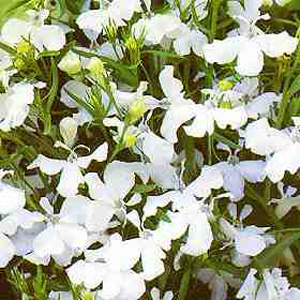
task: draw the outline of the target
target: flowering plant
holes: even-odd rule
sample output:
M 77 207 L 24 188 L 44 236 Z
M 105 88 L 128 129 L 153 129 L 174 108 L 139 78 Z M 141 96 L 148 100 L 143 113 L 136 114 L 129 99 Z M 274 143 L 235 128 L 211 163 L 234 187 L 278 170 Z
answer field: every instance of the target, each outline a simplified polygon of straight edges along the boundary
M 5 271 L 5 299 L 78 300 L 193 299 L 300 300 L 300 232 L 299 221 L 300 199 L 300 36 L 299 1 L 295 0 L 73 0 L 29 0 L 3 5 L 0 35 L 0 268 Z

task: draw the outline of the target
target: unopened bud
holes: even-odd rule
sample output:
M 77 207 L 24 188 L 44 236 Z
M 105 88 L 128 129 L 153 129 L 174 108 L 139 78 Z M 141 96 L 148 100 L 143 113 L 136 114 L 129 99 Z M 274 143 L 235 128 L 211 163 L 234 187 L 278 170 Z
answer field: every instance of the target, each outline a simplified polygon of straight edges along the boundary
M 81 70 L 81 63 L 79 55 L 71 51 L 69 51 L 62 59 L 58 65 L 59 69 L 69 74 L 70 75 L 74 75 L 80 72 Z
M 131 105 L 128 111 L 128 116 L 127 114 L 128 121 L 130 124 L 134 124 L 136 122 L 142 117 L 147 110 L 147 106 L 146 105 L 143 98 L 140 98 L 131 104 Z
M 227 80 L 222 80 L 220 81 L 219 82 L 219 89 L 224 92 L 232 89 L 233 85 L 233 83 L 231 81 Z

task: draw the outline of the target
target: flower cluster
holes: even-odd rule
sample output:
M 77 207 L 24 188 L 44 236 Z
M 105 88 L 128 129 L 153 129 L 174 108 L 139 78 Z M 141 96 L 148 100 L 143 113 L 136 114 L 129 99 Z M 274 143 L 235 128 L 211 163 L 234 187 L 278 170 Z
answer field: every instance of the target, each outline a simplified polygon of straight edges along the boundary
M 300 300 L 299 286 L 299 223 L 300 197 L 297 191 L 300 173 L 300 72 L 300 24 L 292 1 L 234 0 L 185 0 L 171 1 L 130 0 L 70 1 L 61 0 L 56 3 L 52 1 L 30 1 L 23 12 L 7 19 L 1 28 L 0 47 L 0 268 L 6 268 L 10 280 L 24 299 L 94 299 L 99 300 L 174 299 Z M 279 18 L 281 13 L 290 20 Z

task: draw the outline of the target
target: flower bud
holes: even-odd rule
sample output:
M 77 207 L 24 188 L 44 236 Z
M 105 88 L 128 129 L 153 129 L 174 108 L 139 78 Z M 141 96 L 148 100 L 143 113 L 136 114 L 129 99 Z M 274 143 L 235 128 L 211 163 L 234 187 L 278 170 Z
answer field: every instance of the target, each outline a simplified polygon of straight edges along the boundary
M 227 80 L 222 80 L 220 81 L 219 82 L 219 89 L 224 92 L 232 89 L 233 85 L 233 83 L 231 81 Z
M 61 134 L 66 145 L 70 148 L 72 148 L 75 142 L 77 133 L 77 128 L 78 124 L 77 123 L 74 119 L 70 117 L 65 117 L 67 118 L 62 119 L 59 125 L 60 131 Z
M 58 68 L 63 71 L 69 74 L 70 75 L 74 75 L 80 72 L 81 70 L 81 63 L 79 55 L 71 51 L 69 51 L 62 59 L 58 65 Z
M 127 148 L 131 148 L 135 145 L 137 138 L 135 134 L 130 131 L 132 130 L 127 130 L 124 136 L 124 141 L 126 149 Z
M 94 57 L 92 57 L 89 61 L 86 67 L 86 69 L 90 71 L 91 75 L 96 78 L 98 78 L 102 77 L 103 72 L 104 68 L 104 65 L 100 58 Z
M 17 53 L 27 53 L 33 50 L 33 48 L 31 44 L 27 42 L 22 40 L 23 41 L 20 41 L 17 45 Z
M 147 110 L 147 107 L 145 103 L 143 98 L 139 98 L 134 102 L 133 102 L 129 108 L 127 116 L 128 119 L 127 120 L 129 124 L 133 124 L 137 122 L 144 114 Z

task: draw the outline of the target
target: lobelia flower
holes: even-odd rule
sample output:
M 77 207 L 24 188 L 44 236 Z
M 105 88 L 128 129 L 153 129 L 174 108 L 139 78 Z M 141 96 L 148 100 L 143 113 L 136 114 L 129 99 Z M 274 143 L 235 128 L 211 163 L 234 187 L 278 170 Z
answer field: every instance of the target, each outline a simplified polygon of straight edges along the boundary
M 0 213 L 1 217 L 0 226 L 0 267 L 5 267 L 15 254 L 19 254 L 19 250 L 17 246 L 12 239 L 8 238 L 8 236 L 14 236 L 19 226 L 22 229 L 28 229 L 32 228 L 33 224 L 37 222 L 41 221 L 43 216 L 37 212 L 31 212 L 25 209 L 24 208 L 26 201 L 25 195 L 25 191 L 21 189 L 12 186 L 6 183 L 2 182 L 2 179 L 5 175 L 13 173 L 10 171 L 5 171 L 0 169 Z M 23 239 L 23 245 L 25 242 Z
M 76 22 L 79 27 L 83 30 L 89 39 L 96 41 L 98 37 L 104 30 L 106 27 L 109 31 L 109 26 L 114 26 L 116 31 L 118 27 L 126 26 L 126 21 L 130 20 L 135 12 L 142 12 L 140 0 L 134 0 L 125 2 L 121 0 L 114 0 L 106 6 L 108 7 L 101 8 L 96 10 L 89 10 L 83 13 L 77 18 Z
M 89 289 L 94 289 L 102 283 L 102 289 L 97 293 L 101 298 L 105 300 L 117 298 L 118 299 L 139 299 L 145 291 L 145 285 L 144 281 L 140 275 L 131 269 L 136 265 L 140 257 L 139 244 L 137 239 L 133 239 L 122 241 L 120 234 L 113 234 L 108 242 L 102 247 L 96 250 L 88 250 L 85 252 L 86 260 L 80 260 L 67 269 L 67 273 L 73 284 L 82 284 Z
M 211 194 L 211 189 L 220 188 L 224 182 L 221 173 L 215 167 L 204 167 L 200 176 L 191 183 L 184 189 L 180 191 L 171 191 L 159 196 L 149 196 L 143 210 L 143 220 L 155 214 L 159 207 L 164 207 L 170 203 L 172 203 L 172 211 L 168 211 L 167 215 L 171 222 L 160 222 L 159 230 L 163 231 L 165 236 L 169 236 L 169 242 L 166 247 L 171 247 L 170 241 L 181 237 L 188 228 L 188 233 L 186 243 L 180 247 L 180 252 L 194 256 L 198 256 L 208 251 L 213 239 L 212 233 L 208 219 L 207 206 L 201 201 L 197 201 L 195 197 L 206 198 Z
M 283 179 L 285 171 L 289 171 L 292 175 L 296 173 L 300 166 L 300 160 L 298 154 L 300 150 L 300 117 L 292 117 L 295 126 L 285 129 L 284 133 L 288 137 L 286 143 L 272 155 L 268 161 L 267 160 L 266 172 L 271 181 L 275 183 Z
M 262 228 L 252 225 L 244 227 L 240 225 L 233 226 L 227 221 L 222 217 L 219 222 L 222 230 L 227 238 L 234 243 L 235 251 L 233 258 L 233 263 L 238 266 L 242 267 L 247 265 L 251 262 L 249 258 L 256 256 L 260 253 L 269 245 L 275 243 L 274 238 L 270 235 L 264 233 L 270 228 Z M 245 218 L 250 214 L 252 210 L 248 210 L 248 206 L 244 206 L 247 211 L 245 214 L 242 210 L 243 217 L 240 217 L 241 221 Z
M 204 283 L 209 285 L 208 286 L 211 291 L 211 300 L 222 300 L 227 299 L 227 294 L 228 286 L 230 286 L 234 288 L 238 288 L 239 287 L 241 282 L 240 279 L 234 278 L 232 274 L 221 270 L 215 271 L 217 270 L 206 268 L 202 268 L 196 273 L 197 279 L 198 279 Z
M 275 152 L 278 152 L 283 149 L 293 144 L 288 134 L 283 131 L 281 131 L 270 126 L 268 121 L 265 117 L 255 121 L 247 125 L 246 129 L 244 131 L 240 131 L 240 135 L 244 138 L 245 142 L 245 148 L 249 149 L 256 154 L 265 156 L 270 155 Z
M 237 156 L 238 150 L 236 150 L 233 154 L 230 148 L 226 144 L 219 143 L 217 146 L 218 149 L 224 150 L 229 152 L 227 162 L 220 162 L 214 165 L 214 166 L 220 170 L 223 176 L 223 186 L 225 190 L 230 192 L 231 195 L 230 198 L 233 201 L 237 201 L 241 200 L 244 196 L 244 191 L 245 179 L 250 182 L 255 183 L 264 181 L 267 175 L 265 171 L 266 163 L 261 160 L 252 161 L 248 160 L 240 162 Z
M 49 158 L 41 154 L 39 154 L 35 160 L 28 166 L 28 169 L 40 168 L 42 172 L 50 176 L 55 175 L 61 172 L 60 180 L 58 185 L 55 189 L 64 197 L 70 197 L 76 195 L 78 192 L 78 188 L 79 184 L 85 182 L 84 176 L 82 175 L 81 168 L 86 169 L 89 165 L 92 160 L 95 160 L 99 162 L 105 161 L 107 157 L 108 145 L 106 142 L 96 148 L 94 152 L 88 156 L 78 157 L 74 150 L 70 149 L 59 141 L 56 145 L 58 147 L 62 147 L 62 146 L 71 152 L 67 160 L 55 159 Z M 72 185 L 69 184 L 71 179 Z
M 44 50 L 51 51 L 58 51 L 64 47 L 66 40 L 64 32 L 59 25 L 44 25 L 44 21 L 49 15 L 49 11 L 44 9 L 38 12 L 31 10 L 27 11 L 27 19 L 11 18 L 3 25 L 1 32 L 1 37 L 4 42 L 14 45 L 16 45 L 24 40 L 29 40 L 35 47 L 39 52 L 43 52 Z
M 260 15 L 259 9 L 263 2 L 262 0 L 246 0 L 244 7 L 237 1 L 229 1 L 229 14 L 239 23 L 239 27 L 237 31 L 232 32 L 232 36 L 228 37 L 223 40 L 216 40 L 212 43 L 204 46 L 204 55 L 206 60 L 210 63 L 224 64 L 233 62 L 237 57 L 237 64 L 236 71 L 242 75 L 247 76 L 256 76 L 262 71 L 264 62 L 264 53 L 268 56 L 273 58 L 282 56 L 284 53 L 291 54 L 295 51 L 298 43 L 298 39 L 290 36 L 286 31 L 276 34 L 264 34 L 255 24 L 259 19 L 267 20 L 271 17 L 268 14 L 264 15 Z
M 24 82 L 20 82 L 15 84 L 8 88 L 6 92 L 0 95 L 0 130 L 5 131 L 9 131 L 13 128 L 15 128 L 22 125 L 29 113 L 29 104 L 33 103 L 34 99 L 34 86 L 28 83 Z
M 76 255 L 80 255 L 86 247 L 88 239 L 87 231 L 83 226 L 79 224 L 78 214 L 81 213 L 69 207 L 64 207 L 66 202 L 64 202 L 61 209 L 61 213 L 54 215 L 53 208 L 46 197 L 40 199 L 40 205 L 42 206 L 46 213 L 43 219 L 45 226 L 36 236 L 33 241 L 33 252 L 27 255 L 26 258 L 33 263 L 48 265 L 51 256 L 55 259 L 58 264 L 65 266 L 70 264 L 72 257 Z M 76 209 L 80 209 L 79 204 Z
M 297 189 L 291 186 L 286 186 L 285 188 L 283 182 L 278 182 L 277 187 L 280 193 L 281 197 L 282 198 L 278 199 L 272 198 L 269 202 L 269 204 L 277 204 L 275 211 L 276 214 L 279 219 L 284 217 L 293 207 L 296 207 L 299 211 L 300 209 L 300 199 L 299 195 L 295 196 L 293 194 L 297 193 Z
M 214 127 L 212 114 L 210 112 L 203 104 L 195 104 L 191 99 L 184 99 L 182 91 L 183 87 L 181 81 L 173 76 L 174 71 L 173 66 L 165 66 L 163 70 L 160 72 L 159 79 L 161 85 L 165 96 L 167 97 L 162 100 L 164 108 L 167 110 L 160 129 L 163 137 L 172 143 L 177 143 L 177 137 L 176 133 L 179 127 L 184 123 L 194 118 L 193 123 L 183 127 L 187 134 L 196 137 L 203 137 L 207 131 L 210 135 L 213 131 Z
M 245 280 L 236 296 L 237 299 L 254 300 L 271 300 L 275 299 L 282 300 L 296 300 L 300 295 L 300 289 L 294 287 L 290 287 L 290 283 L 288 282 L 287 278 L 282 276 L 282 271 L 278 268 L 274 268 L 273 270 L 265 269 L 262 271 L 263 281 L 258 280 L 255 276 L 257 270 L 251 268 Z
M 145 183 L 148 179 L 148 174 L 144 170 L 143 166 L 139 163 L 128 163 L 115 161 L 109 164 L 108 164 L 104 172 L 103 178 L 104 182 L 103 183 L 96 173 L 88 173 L 84 178 L 89 190 L 89 194 L 94 201 L 90 202 L 89 216 L 86 222 L 86 227 L 91 231 L 104 231 L 109 227 L 109 223 L 115 214 L 122 223 L 125 220 L 127 212 L 127 208 L 138 203 L 142 199 L 137 195 L 133 195 L 131 199 L 127 202 L 123 201 L 135 184 L 135 172 Z

